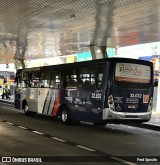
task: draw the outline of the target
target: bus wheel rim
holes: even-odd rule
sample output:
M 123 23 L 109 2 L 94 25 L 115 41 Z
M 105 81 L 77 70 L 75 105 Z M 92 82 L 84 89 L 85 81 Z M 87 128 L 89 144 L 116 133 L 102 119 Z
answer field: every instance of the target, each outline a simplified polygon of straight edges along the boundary
M 24 110 L 26 113 L 28 110 L 28 106 L 26 104 Z
M 68 117 L 68 115 L 67 110 L 63 110 L 62 113 L 62 121 L 65 122 L 67 121 Z

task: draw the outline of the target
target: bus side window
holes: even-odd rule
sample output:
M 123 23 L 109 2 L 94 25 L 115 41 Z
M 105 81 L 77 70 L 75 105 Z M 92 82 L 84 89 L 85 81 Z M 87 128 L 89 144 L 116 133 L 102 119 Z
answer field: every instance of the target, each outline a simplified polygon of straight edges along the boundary
M 64 79 L 67 83 L 67 87 L 72 88 L 77 87 L 77 76 L 78 78 L 77 74 L 77 70 L 75 69 L 68 69 L 64 71 Z
M 26 81 L 22 81 L 22 87 L 25 88 L 30 87 L 30 83 L 29 80 L 24 80 Z
M 33 87 L 38 88 L 39 86 L 39 80 L 33 80 L 35 79 L 31 80 L 31 87 Z
M 51 77 L 50 86 L 52 88 L 60 88 L 62 79 L 62 71 L 54 71 L 51 73 Z
M 26 71 L 27 72 L 23 72 L 22 81 L 22 87 L 25 88 L 30 87 L 30 81 L 31 73 Z
M 39 86 L 39 75 L 40 75 L 39 71 L 33 71 L 31 75 L 31 87 L 33 87 L 38 88 Z
M 49 87 L 50 81 L 50 79 L 51 75 L 50 77 L 51 73 L 51 72 L 46 71 L 48 72 L 44 71 L 42 71 L 40 75 L 40 86 L 41 88 L 45 88 Z
M 89 80 L 85 80 L 84 84 L 83 82 L 83 87 L 84 89 L 88 89 L 91 88 L 91 82 Z
M 83 84 L 83 83 L 82 79 L 79 79 L 78 87 L 81 88 L 82 88 Z
M 80 77 L 79 82 L 79 88 L 89 89 L 92 88 L 92 89 L 95 88 L 95 82 L 96 68 L 94 67 L 83 67 L 85 68 L 80 68 L 80 74 L 78 75 L 80 75 L 79 79 Z
M 100 89 L 102 88 L 103 75 L 103 71 L 104 67 L 102 66 L 97 66 L 97 88 Z
M 45 88 L 49 87 L 50 80 L 40 80 L 40 86 L 41 88 Z

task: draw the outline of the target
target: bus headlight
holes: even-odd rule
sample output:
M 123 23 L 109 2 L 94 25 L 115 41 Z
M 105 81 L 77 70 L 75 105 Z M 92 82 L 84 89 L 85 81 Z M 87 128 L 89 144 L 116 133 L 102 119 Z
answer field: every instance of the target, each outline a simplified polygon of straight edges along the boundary
M 109 108 L 111 111 L 115 111 L 115 109 L 113 97 L 111 94 L 109 97 L 108 95 L 108 102 Z
M 148 112 L 152 110 L 153 98 L 151 97 L 148 107 L 148 111 L 147 109 Z

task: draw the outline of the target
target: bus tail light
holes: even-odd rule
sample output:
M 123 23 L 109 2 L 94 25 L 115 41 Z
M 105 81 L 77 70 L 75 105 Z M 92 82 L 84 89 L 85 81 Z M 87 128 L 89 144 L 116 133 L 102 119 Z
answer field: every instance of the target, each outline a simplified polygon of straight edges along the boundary
M 113 111 L 115 111 L 115 109 L 113 97 L 111 94 L 109 97 L 108 95 L 108 101 L 109 109 Z
M 151 97 L 148 107 L 148 111 L 151 111 L 152 109 L 153 101 L 152 97 Z

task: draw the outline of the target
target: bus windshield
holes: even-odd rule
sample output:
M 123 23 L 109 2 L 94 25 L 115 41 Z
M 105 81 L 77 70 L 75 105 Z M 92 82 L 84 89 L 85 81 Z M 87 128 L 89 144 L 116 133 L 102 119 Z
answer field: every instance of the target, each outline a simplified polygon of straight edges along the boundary
M 130 63 L 122 63 L 118 62 L 120 63 L 116 63 L 115 74 L 115 79 L 117 82 L 138 83 L 143 84 L 147 84 L 151 82 L 151 67 L 147 65 L 138 64 Z

